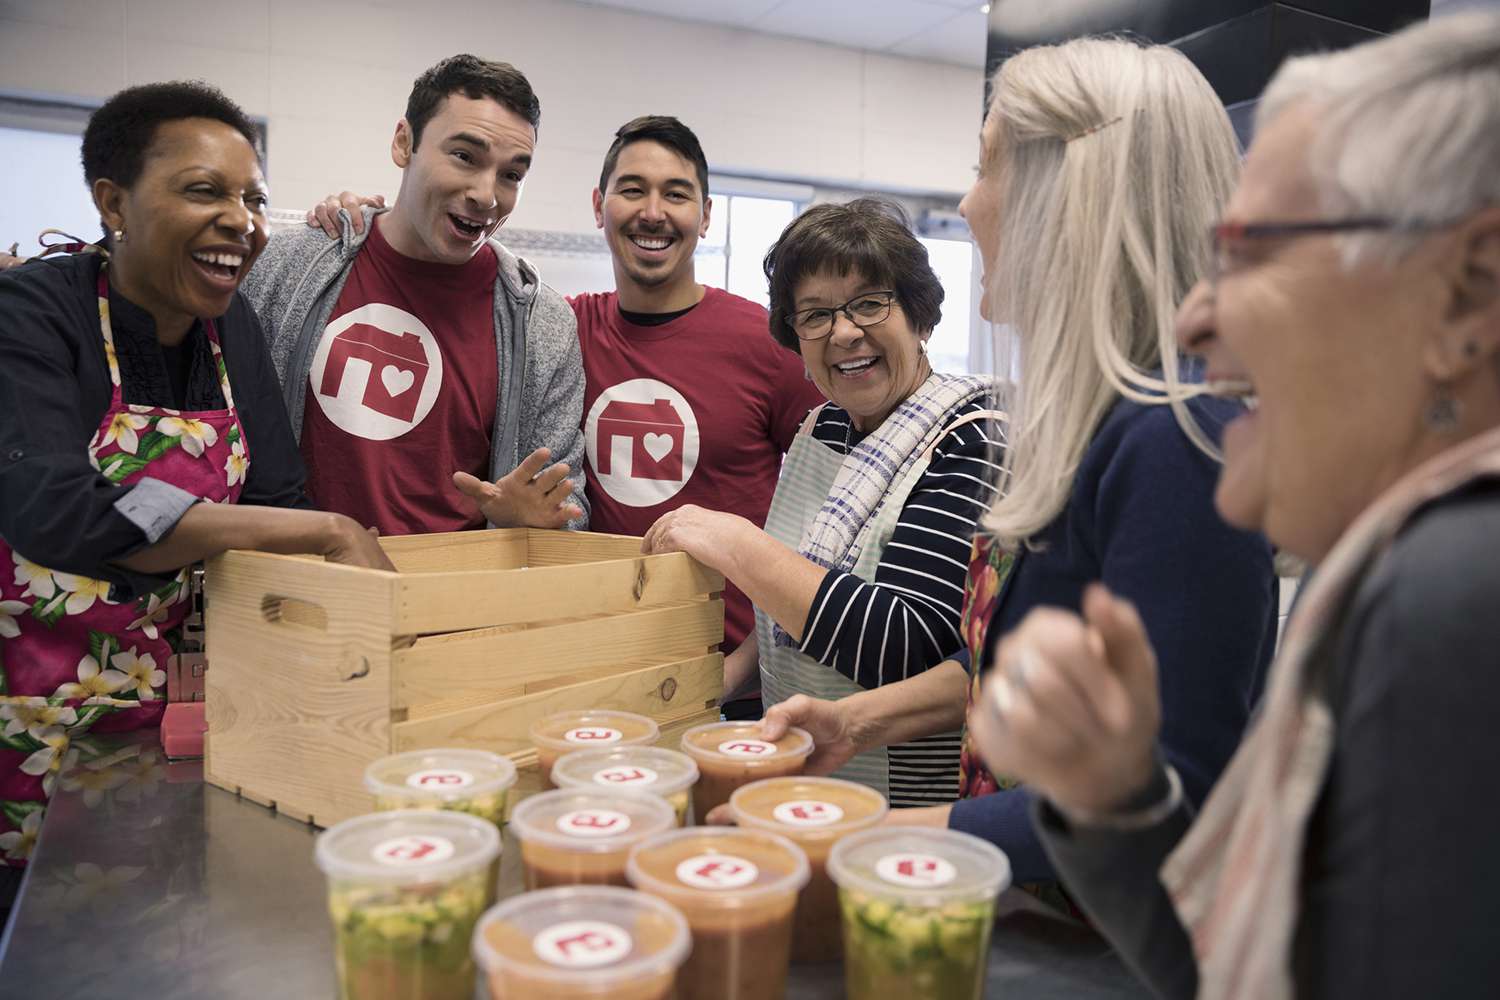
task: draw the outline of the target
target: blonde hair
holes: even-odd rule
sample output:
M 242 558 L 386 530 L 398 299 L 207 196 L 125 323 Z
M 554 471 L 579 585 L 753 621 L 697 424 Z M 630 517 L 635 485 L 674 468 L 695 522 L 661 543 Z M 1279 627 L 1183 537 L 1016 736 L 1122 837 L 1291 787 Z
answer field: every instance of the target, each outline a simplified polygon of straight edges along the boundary
M 990 164 L 1001 188 L 1000 263 L 985 287 L 993 319 L 1017 332 L 996 345 L 1000 371 L 1018 371 L 1000 497 L 983 524 L 1007 548 L 1025 544 L 1060 514 L 1069 497 L 1079 464 L 1101 420 L 1119 397 L 1171 405 L 1185 433 L 1211 455 L 1215 450 L 1188 412 L 1184 401 L 1200 390 L 1179 379 L 1173 319 L 1179 302 L 1207 270 L 1211 251 L 1209 234 L 1238 176 L 1239 146 L 1223 106 L 1200 72 L 1177 50 L 1111 38 L 1088 38 L 1025 50 L 1004 63 L 994 77 L 989 115 L 996 126 Z M 1017 366 L 1008 355 L 1010 344 L 1020 353 Z

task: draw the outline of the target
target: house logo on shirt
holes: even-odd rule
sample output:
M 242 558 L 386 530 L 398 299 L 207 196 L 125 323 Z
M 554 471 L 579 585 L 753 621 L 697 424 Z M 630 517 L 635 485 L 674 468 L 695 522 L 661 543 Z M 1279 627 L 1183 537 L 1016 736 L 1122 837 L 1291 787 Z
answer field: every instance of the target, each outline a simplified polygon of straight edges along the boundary
M 309 377 L 309 393 L 331 422 L 348 434 L 377 441 L 396 439 L 421 424 L 433 407 L 442 385 L 443 363 L 436 339 L 420 318 L 387 304 L 371 303 L 341 315 L 328 324 L 319 343 Z
M 594 481 L 616 502 L 633 507 L 651 507 L 671 499 L 685 486 L 696 468 L 700 442 L 698 422 L 685 397 L 665 383 L 654 379 L 633 379 L 610 387 L 598 396 L 586 417 L 585 434 L 587 458 Z

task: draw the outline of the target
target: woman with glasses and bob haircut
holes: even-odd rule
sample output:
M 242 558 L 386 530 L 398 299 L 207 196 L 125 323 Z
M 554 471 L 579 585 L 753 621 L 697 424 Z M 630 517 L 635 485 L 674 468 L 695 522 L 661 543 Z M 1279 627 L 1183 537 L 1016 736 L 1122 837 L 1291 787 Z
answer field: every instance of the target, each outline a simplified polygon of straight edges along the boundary
M 756 632 L 726 662 L 726 685 L 760 683 L 767 705 L 801 694 L 831 699 L 897 682 L 937 665 L 963 646 L 958 624 L 966 560 L 975 526 L 991 505 L 1003 431 L 991 378 L 933 373 L 925 344 L 939 321 L 944 290 L 900 209 L 892 203 L 864 198 L 813 207 L 789 225 L 764 259 L 770 292 L 770 332 L 779 343 L 802 356 L 807 375 L 831 401 L 810 413 L 787 455 L 764 530 L 740 517 L 688 506 L 663 516 L 645 536 L 646 552 L 685 551 L 718 570 L 748 594 L 756 607 Z M 878 748 L 843 763 L 839 774 L 874 787 L 902 806 L 948 803 L 956 797 L 960 733 L 939 727 L 910 744 Z
M 1499 744 L 1500 586 L 1500 15 L 1478 13 L 1441 19 L 1347 51 L 1288 61 L 1265 92 L 1243 179 L 1226 209 L 1214 279 L 1196 286 L 1177 317 L 1180 346 L 1205 358 L 1208 378 L 1225 392 L 1257 397 L 1257 409 L 1227 429 L 1216 505 L 1229 522 L 1257 530 L 1312 567 L 1286 628 L 1258 718 L 1196 819 L 1159 753 L 1161 636 L 1122 599 L 1101 588 L 1087 596 L 1082 614 L 1039 613 L 1001 641 L 972 722 L 977 747 L 996 768 L 1024 777 L 1046 800 L 1036 820 L 1068 886 L 1159 997 L 1270 998 L 1494 997 L 1500 990 L 1500 869 Z
M 964 723 L 989 644 L 1039 607 L 1078 609 L 1087 584 L 1099 580 L 1136 603 L 1161 656 L 1162 750 L 1194 802 L 1203 799 L 1234 751 L 1255 702 L 1277 635 L 1278 589 L 1266 540 L 1226 526 L 1213 509 L 1213 441 L 1224 421 L 1244 411 L 1240 402 L 1196 397 L 1171 335 L 1175 307 L 1209 265 L 1209 234 L 1238 172 L 1238 147 L 1217 95 L 1187 59 L 1171 48 L 1111 39 L 1084 39 L 1020 52 L 999 68 L 982 134 L 980 174 L 961 206 L 984 260 L 984 314 L 998 325 L 1003 369 L 1017 372 L 999 497 L 965 558 L 969 564 L 963 626 L 968 657 L 893 687 L 829 703 L 800 698 L 770 710 L 764 729 L 769 738 L 790 723 L 809 728 L 824 750 L 809 766 L 824 769 L 852 750 Z M 893 821 L 941 824 L 986 838 L 1008 852 L 1016 880 L 1064 909 L 1071 906 L 1030 822 L 1034 793 L 1003 771 L 993 775 L 965 749 L 961 800 L 949 808 L 895 813 Z

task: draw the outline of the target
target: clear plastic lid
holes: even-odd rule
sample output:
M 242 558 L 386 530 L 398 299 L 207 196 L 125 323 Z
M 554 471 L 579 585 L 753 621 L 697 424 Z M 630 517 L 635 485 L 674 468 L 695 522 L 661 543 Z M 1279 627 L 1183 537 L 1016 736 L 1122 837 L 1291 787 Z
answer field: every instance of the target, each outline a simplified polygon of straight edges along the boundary
M 738 825 L 770 830 L 797 839 L 837 837 L 876 824 L 889 812 L 889 806 L 881 794 L 865 786 L 849 781 L 823 777 L 796 776 L 764 779 L 742 786 L 731 795 L 730 805 Z
M 668 897 L 695 896 L 701 898 L 719 896 L 726 905 L 741 905 L 769 896 L 800 891 L 810 879 L 810 867 L 805 853 L 787 838 L 772 833 L 728 827 L 692 827 L 660 834 L 633 847 L 627 862 L 627 878 L 637 888 Z
M 539 720 L 530 727 L 530 737 L 534 744 L 565 753 L 579 750 L 655 743 L 659 736 L 659 727 L 654 720 L 638 714 L 613 710 L 591 709 L 555 713 Z
M 314 856 L 319 867 L 330 879 L 387 884 L 422 884 L 447 882 L 489 865 L 499 855 L 501 847 L 499 832 L 492 823 L 458 812 L 407 809 L 368 814 L 342 821 L 316 836 Z
M 904 904 L 921 907 L 937 907 L 956 902 L 970 902 L 996 897 L 1011 881 L 1011 867 L 1006 855 L 988 842 L 959 831 L 921 827 L 887 826 L 851 834 L 834 845 L 827 864 L 829 874 L 841 888 L 893 899 Z
M 593 789 L 561 789 L 536 794 L 524 800 L 513 809 L 510 824 L 519 840 L 544 844 L 559 851 L 590 853 L 620 851 L 644 838 L 676 826 L 676 814 L 671 805 L 658 796 L 597 788 Z
M 771 742 L 761 739 L 759 722 L 724 721 L 696 726 L 685 731 L 681 740 L 682 750 L 702 763 L 707 762 L 720 765 L 741 764 L 799 756 L 804 758 L 811 754 L 814 744 L 811 734 L 801 728 L 792 727 L 778 740 Z
M 692 758 L 678 751 L 647 746 L 583 750 L 569 753 L 559 759 L 552 772 L 552 780 L 560 788 L 596 789 L 600 788 L 643 792 L 666 797 L 691 787 L 699 776 L 698 766 Z
M 488 751 L 473 749 L 431 749 L 386 756 L 375 761 L 365 770 L 364 781 L 366 789 L 377 796 L 432 799 L 447 802 L 500 794 L 514 785 L 517 779 L 516 768 L 508 758 Z
M 515 973 L 518 977 L 586 990 L 673 972 L 688 956 L 692 939 L 685 919 L 671 904 L 642 892 L 619 887 L 581 886 L 540 890 L 519 895 L 487 910 L 476 925 L 472 946 L 473 957 L 487 974 Z

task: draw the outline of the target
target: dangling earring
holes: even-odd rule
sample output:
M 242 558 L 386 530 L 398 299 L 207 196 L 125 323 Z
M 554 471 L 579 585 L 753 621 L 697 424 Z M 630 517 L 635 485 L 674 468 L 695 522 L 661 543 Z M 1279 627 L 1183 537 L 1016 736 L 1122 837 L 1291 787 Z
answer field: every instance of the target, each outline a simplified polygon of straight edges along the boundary
M 810 369 L 805 366 L 804 369 L 804 378 L 808 381 L 812 381 L 813 377 L 811 374 Z
M 1440 384 L 1435 391 L 1433 398 L 1426 411 L 1425 418 L 1428 425 L 1433 431 L 1440 433 L 1453 433 L 1458 427 L 1461 415 L 1461 404 L 1453 395 L 1447 384 Z
M 124 229 L 116 229 L 113 234 L 115 241 L 118 243 L 126 241 L 126 235 Z
M 926 356 L 928 352 L 927 342 L 924 340 L 919 340 L 919 351 L 921 355 Z

